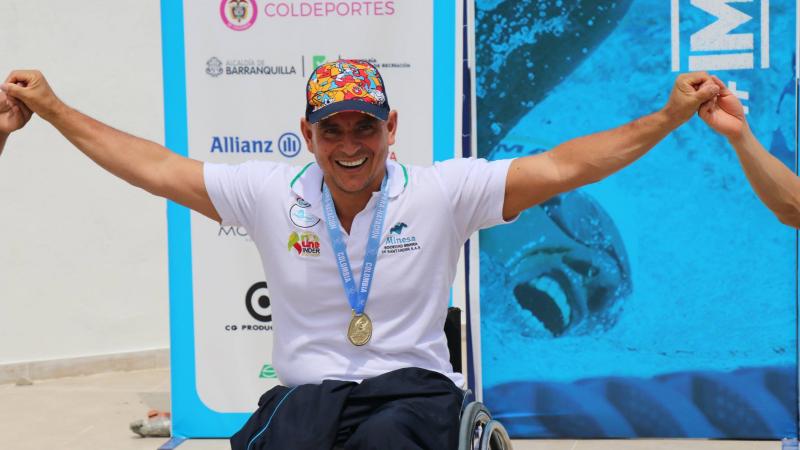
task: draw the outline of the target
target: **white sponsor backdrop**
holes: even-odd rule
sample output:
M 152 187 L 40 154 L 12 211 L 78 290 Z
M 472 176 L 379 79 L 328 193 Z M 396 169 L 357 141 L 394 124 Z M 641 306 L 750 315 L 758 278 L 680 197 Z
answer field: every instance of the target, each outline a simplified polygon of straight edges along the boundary
M 162 0 L 167 146 L 192 158 L 210 162 L 239 163 L 249 159 L 261 159 L 301 165 L 313 160 L 300 137 L 299 122 L 304 113 L 304 87 L 311 70 L 320 62 L 340 57 L 368 59 L 381 69 L 391 107 L 399 111 L 399 135 L 393 150 L 401 162 L 422 165 L 454 156 L 454 126 L 457 85 L 455 52 L 457 13 L 455 5 L 435 4 L 427 0 L 307 2 L 299 1 L 278 2 L 215 0 L 177 2 Z M 257 252 L 242 228 L 225 227 L 171 203 L 169 213 L 174 435 L 189 437 L 230 436 L 256 407 L 259 395 L 278 383 L 271 365 L 272 339 L 269 304 L 283 299 L 270 298 Z

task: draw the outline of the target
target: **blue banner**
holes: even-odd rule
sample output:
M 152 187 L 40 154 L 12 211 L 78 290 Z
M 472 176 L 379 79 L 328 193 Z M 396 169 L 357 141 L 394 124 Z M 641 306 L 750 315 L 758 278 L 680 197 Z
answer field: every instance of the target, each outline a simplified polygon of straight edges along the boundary
M 797 231 L 780 224 L 755 196 L 729 143 L 695 117 L 668 137 L 640 161 L 601 182 L 556 197 L 523 213 L 516 222 L 480 232 L 480 315 L 483 399 L 514 437 L 685 437 L 775 439 L 797 436 Z M 745 104 L 751 128 L 768 150 L 794 170 L 796 157 L 796 5 L 794 1 L 652 0 L 584 1 L 480 0 L 476 2 L 476 78 L 478 155 L 494 160 L 540 153 L 568 139 L 615 127 L 662 108 L 678 73 L 703 69 L 719 76 Z

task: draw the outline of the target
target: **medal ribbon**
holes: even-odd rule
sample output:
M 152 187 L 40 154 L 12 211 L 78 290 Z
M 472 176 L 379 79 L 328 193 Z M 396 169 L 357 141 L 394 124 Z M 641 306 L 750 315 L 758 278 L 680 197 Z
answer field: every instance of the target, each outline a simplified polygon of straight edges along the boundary
M 323 203 L 326 225 L 334 251 L 340 276 L 342 280 L 348 301 L 355 314 L 363 314 L 373 279 L 378 250 L 380 246 L 382 230 L 388 204 L 387 174 L 382 181 L 379 201 L 376 207 L 370 228 L 359 287 L 356 287 L 344 240 L 340 222 L 336 213 L 334 203 L 327 185 L 323 182 Z

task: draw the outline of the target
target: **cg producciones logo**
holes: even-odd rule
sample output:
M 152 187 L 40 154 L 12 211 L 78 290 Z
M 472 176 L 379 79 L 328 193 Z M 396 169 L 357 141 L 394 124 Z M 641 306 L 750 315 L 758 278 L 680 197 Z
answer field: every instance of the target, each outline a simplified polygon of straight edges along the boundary
M 247 290 L 245 301 L 247 310 L 253 318 L 261 322 L 271 322 L 271 318 L 270 299 L 268 295 L 267 283 L 262 281 L 254 284 Z
M 231 29 L 235 31 L 243 31 L 249 29 L 254 23 L 256 19 L 258 10 L 255 0 L 221 0 L 220 5 L 220 15 L 224 23 Z

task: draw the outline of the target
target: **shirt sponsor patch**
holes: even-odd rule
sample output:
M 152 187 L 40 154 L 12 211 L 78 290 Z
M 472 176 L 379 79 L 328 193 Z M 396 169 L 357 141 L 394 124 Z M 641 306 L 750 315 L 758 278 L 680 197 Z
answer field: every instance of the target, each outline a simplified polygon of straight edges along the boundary
M 287 249 L 291 252 L 295 252 L 300 256 L 311 256 L 316 257 L 320 256 L 320 242 L 319 237 L 314 233 L 305 231 L 301 232 L 293 231 L 289 234 Z
M 399 222 L 390 228 L 389 234 L 385 240 L 381 252 L 383 254 L 393 254 L 402 253 L 420 250 L 420 245 L 415 236 L 404 234 L 404 230 L 409 226 L 403 222 Z
M 298 197 L 295 203 L 289 208 L 289 217 L 293 224 L 301 228 L 311 228 L 320 222 L 320 219 L 308 211 L 308 209 L 311 205 L 303 199 Z

